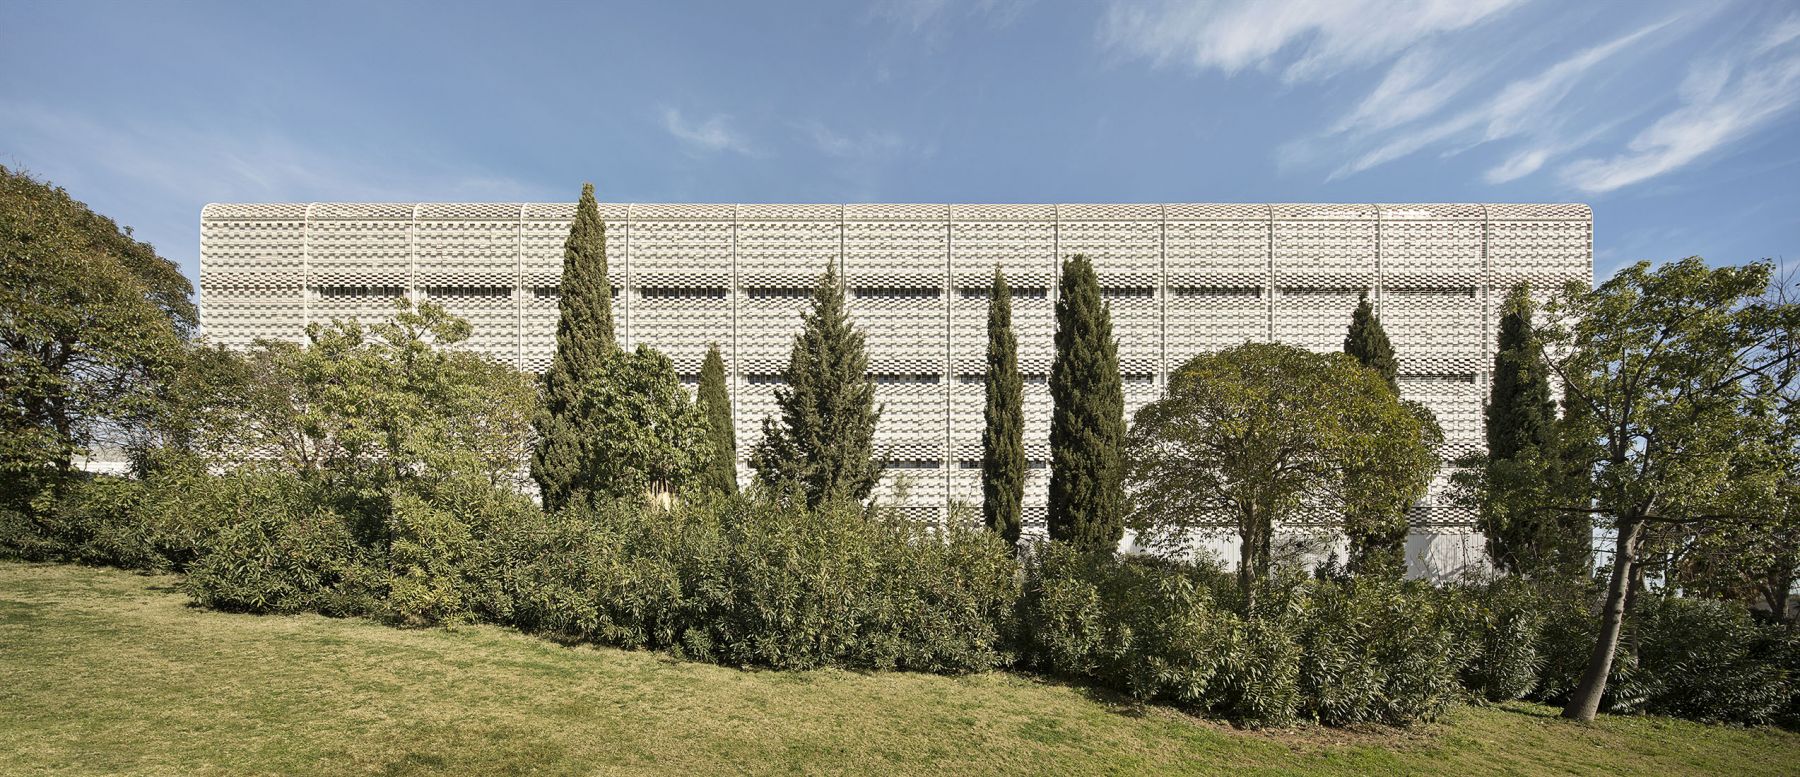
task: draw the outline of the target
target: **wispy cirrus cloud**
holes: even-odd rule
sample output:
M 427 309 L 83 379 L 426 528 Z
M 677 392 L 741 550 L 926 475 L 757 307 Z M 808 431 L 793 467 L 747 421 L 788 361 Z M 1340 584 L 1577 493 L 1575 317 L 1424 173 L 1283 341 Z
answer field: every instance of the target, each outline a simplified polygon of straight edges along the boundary
M 1377 145 L 1336 169 L 1330 176 L 1334 179 L 1368 170 L 1435 146 L 1456 141 L 1471 146 L 1533 133 L 1548 133 L 1554 130 L 1559 110 L 1576 85 L 1594 69 L 1641 44 L 1645 39 L 1672 22 L 1667 19 L 1578 52 L 1534 74 L 1505 83 L 1492 98 L 1437 121 L 1398 129 L 1379 141 Z M 1539 169 L 1550 156 L 1551 146 L 1547 144 L 1503 164 L 1501 174 L 1517 177 Z
M 1162 65 L 1175 63 L 1231 75 L 1249 69 L 1280 72 L 1282 79 L 1292 82 L 1328 77 L 1345 69 L 1372 66 L 1437 35 L 1473 27 L 1522 4 L 1525 0 L 1228 0 L 1219 2 L 1160 0 L 1151 3 L 1115 2 L 1108 7 L 1098 31 L 1103 46 Z
M 1681 90 L 1682 104 L 1635 135 L 1620 154 L 1574 160 L 1561 170 L 1562 181 L 1589 194 L 1609 192 L 1679 169 L 1763 127 L 1800 105 L 1800 54 L 1737 66 L 1717 61 L 1696 63 Z
M 821 153 L 832 157 L 862 159 L 891 156 L 906 150 L 908 145 L 904 137 L 892 130 L 869 130 L 858 133 L 846 133 L 836 130 L 817 120 L 808 120 L 794 125 Z
M 691 149 L 708 153 L 730 151 L 749 156 L 755 156 L 755 150 L 746 136 L 733 126 L 735 120 L 728 114 L 715 114 L 696 122 L 685 117 L 679 109 L 672 107 L 663 107 L 661 114 L 663 128 L 671 135 Z

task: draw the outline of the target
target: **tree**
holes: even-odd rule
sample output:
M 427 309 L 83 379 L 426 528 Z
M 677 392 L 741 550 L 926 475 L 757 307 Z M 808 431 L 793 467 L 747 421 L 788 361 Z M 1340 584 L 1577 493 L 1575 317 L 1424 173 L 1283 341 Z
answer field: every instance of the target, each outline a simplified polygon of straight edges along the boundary
M 1579 480 L 1580 462 L 1575 463 L 1572 472 L 1561 464 L 1567 453 L 1574 453 L 1580 437 L 1571 426 L 1566 442 L 1560 435 L 1550 381 L 1551 374 L 1533 331 L 1533 309 L 1526 284 L 1513 286 L 1503 306 L 1489 400 L 1485 412 L 1486 452 L 1467 463 L 1480 468 L 1483 487 L 1475 501 L 1479 527 L 1486 539 L 1487 553 L 1499 568 L 1515 574 L 1584 577 L 1589 563 L 1591 524 L 1587 514 L 1543 509 L 1549 503 L 1572 503 L 1576 497 L 1560 492 L 1567 483 Z
M 726 372 L 719 348 L 715 343 L 710 345 L 700 371 L 698 391 L 698 404 L 707 421 L 709 446 L 700 480 L 702 487 L 712 492 L 726 495 L 735 494 L 738 490 L 735 434 L 731 401 L 726 382 Z
M 1407 493 L 1382 493 L 1383 479 L 1379 474 L 1366 478 L 1361 476 L 1358 468 L 1352 467 L 1346 472 L 1345 489 L 1359 493 L 1357 498 L 1348 501 L 1355 506 L 1344 516 L 1344 528 L 1349 548 L 1348 570 L 1356 576 L 1403 577 L 1406 567 L 1404 548 L 1410 525 L 1406 514 L 1417 496 Z M 1344 342 L 1344 352 L 1381 377 L 1391 392 L 1398 396 L 1398 363 L 1390 341 L 1366 293 L 1361 294 Z M 1442 435 L 1434 416 L 1422 404 L 1405 403 L 1426 425 L 1428 441 L 1434 447 L 1441 442 Z
M 1010 289 L 997 265 L 989 297 L 988 332 L 982 465 L 983 513 L 987 527 L 999 534 L 1010 545 L 1017 548 L 1022 526 L 1022 501 L 1027 469 L 1023 440 L 1023 381 L 1019 371 L 1016 338 L 1011 328 Z
M 1759 441 L 1774 438 L 1770 416 L 1755 407 L 1793 381 L 1795 305 L 1763 299 L 1772 275 L 1768 263 L 1711 269 L 1697 256 L 1652 268 L 1647 261 L 1624 269 L 1592 291 L 1571 283 L 1549 307 L 1539 346 L 1565 389 L 1571 422 L 1595 435 L 1593 503 L 1553 505 L 1556 509 L 1606 516 L 1614 536 L 1611 568 L 1595 644 L 1584 672 L 1562 715 L 1590 721 L 1598 710 L 1615 657 L 1648 530 L 1657 525 L 1700 526 L 1754 520 L 1754 507 L 1767 501 L 1755 491 L 1771 480 L 1758 474 Z
M 1367 293 L 1363 292 L 1359 298 L 1359 304 L 1353 315 L 1344 344 L 1344 352 L 1378 373 L 1394 392 L 1398 393 L 1398 363 L 1391 342 L 1373 308 Z
M 546 508 L 557 510 L 596 486 L 581 479 L 584 470 L 591 470 L 592 445 L 599 437 L 598 423 L 581 400 L 586 386 L 598 378 L 608 360 L 619 354 L 611 307 L 612 290 L 607 275 L 605 228 L 590 184 L 585 183 L 564 249 L 563 271 L 559 289 L 559 317 L 556 352 L 549 370 L 543 375 L 543 405 L 534 424 L 538 437 L 530 469 Z
M 1092 552 L 1114 553 L 1123 534 L 1126 505 L 1124 489 L 1122 451 L 1125 435 L 1122 382 L 1108 305 L 1103 301 L 1095 271 L 1085 256 L 1077 254 L 1063 263 L 1056 306 L 1055 352 L 1049 383 L 1053 404 L 1050 434 L 1050 478 L 1048 492 L 1049 538 Z
M 108 218 L 96 214 L 62 190 L 22 172 L 0 167 L 0 496 L 22 507 L 45 488 L 55 488 L 70 476 L 78 459 L 99 448 L 122 453 L 143 418 L 154 413 L 163 388 L 174 376 L 197 318 L 190 285 L 176 266 Z
M 702 473 L 715 449 L 706 412 L 694 403 L 681 383 L 672 363 L 666 356 L 642 344 L 632 354 L 621 354 L 610 360 L 600 377 L 584 386 L 583 410 L 593 421 L 596 433 L 581 475 L 591 494 L 601 498 L 649 498 L 664 504 L 696 475 Z
M 1251 343 L 1194 358 L 1173 372 L 1165 396 L 1137 411 L 1127 447 L 1130 483 L 1134 499 L 1133 526 L 1151 542 L 1181 542 L 1193 532 L 1229 527 L 1239 541 L 1238 584 L 1247 607 L 1255 607 L 1258 584 L 1270 571 L 1274 527 L 1313 514 L 1369 509 L 1357 500 L 1400 493 L 1409 503 L 1422 495 L 1438 465 L 1422 420 L 1396 398 L 1379 375 L 1343 354 L 1317 354 L 1279 343 Z M 1362 488 L 1345 488 L 1352 471 Z
M 849 318 L 835 269 L 829 266 L 812 293 L 811 309 L 802 314 L 802 330 L 795 337 L 789 362 L 782 372 L 783 385 L 774 390 L 780 419 L 764 418 L 762 438 L 753 449 L 749 463 L 764 483 L 781 489 L 800 488 L 809 506 L 868 499 L 885 465 L 874 453 L 874 433 L 882 409 L 876 406 L 874 385 L 868 375 L 864 337 Z
M 241 399 L 236 433 L 212 454 L 217 465 L 231 467 L 271 461 L 310 480 L 346 491 L 378 492 L 392 483 L 469 478 L 517 491 L 525 487 L 520 475 L 528 460 L 537 396 L 530 377 L 508 365 L 458 346 L 471 334 L 470 324 L 430 302 L 414 307 L 400 300 L 391 319 L 364 326 L 351 320 L 307 326 L 308 344 L 265 340 L 249 353 L 247 392 Z

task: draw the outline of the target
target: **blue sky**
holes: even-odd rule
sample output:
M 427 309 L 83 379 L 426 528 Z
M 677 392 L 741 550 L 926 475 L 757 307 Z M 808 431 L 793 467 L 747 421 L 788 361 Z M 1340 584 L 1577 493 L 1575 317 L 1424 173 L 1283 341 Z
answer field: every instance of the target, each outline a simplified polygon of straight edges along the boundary
M 1800 258 L 1800 4 L 1784 2 L 1562 2 L 1555 0 L 1140 2 L 894 0 L 865 6 L 842 2 L 594 3 L 103 3 L 0 0 L 9 31 L 0 53 L 0 162 L 45 176 L 126 225 L 197 277 L 198 213 L 206 201 L 411 200 L 572 200 L 587 179 L 610 201 L 832 202 L 1353 201 L 1583 201 L 1595 207 L 1598 275 L 1629 261 L 1701 254 L 1716 262 Z

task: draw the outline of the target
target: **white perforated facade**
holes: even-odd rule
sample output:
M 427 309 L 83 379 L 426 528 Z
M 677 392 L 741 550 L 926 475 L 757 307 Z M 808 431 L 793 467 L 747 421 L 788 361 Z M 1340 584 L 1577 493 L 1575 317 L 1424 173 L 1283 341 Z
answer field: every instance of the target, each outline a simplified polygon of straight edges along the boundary
M 1515 280 L 1545 292 L 1570 279 L 1591 281 L 1591 212 L 1583 205 L 1414 204 L 800 205 L 603 204 L 618 331 L 626 347 L 645 342 L 667 353 L 691 382 L 709 342 L 719 342 L 732 377 L 740 451 L 747 451 L 772 403 L 773 379 L 785 362 L 807 290 L 829 262 L 839 266 L 856 319 L 867 334 L 871 366 L 885 410 L 880 433 L 917 511 L 934 516 L 951 499 L 978 501 L 986 287 L 997 264 L 1015 290 L 1014 315 L 1026 385 L 1028 455 L 1035 467 L 1027 498 L 1027 523 L 1042 522 L 1050 407 L 1045 380 L 1052 355 L 1052 295 L 1060 257 L 1081 253 L 1092 259 L 1111 305 L 1129 412 L 1157 396 L 1166 372 L 1197 352 L 1268 338 L 1320 350 L 1339 350 L 1359 291 L 1371 291 L 1400 358 L 1403 394 L 1431 405 L 1445 428 L 1451 457 L 1478 445 L 1498 303 Z M 259 338 L 298 339 L 306 321 L 383 316 L 396 296 L 434 299 L 474 323 L 474 347 L 531 371 L 544 369 L 554 349 L 556 290 L 572 204 L 295 204 L 209 204 L 202 214 L 202 301 L 204 330 L 214 341 L 242 347 Z M 1422 528 L 1466 525 L 1468 517 L 1428 502 L 1415 515 Z

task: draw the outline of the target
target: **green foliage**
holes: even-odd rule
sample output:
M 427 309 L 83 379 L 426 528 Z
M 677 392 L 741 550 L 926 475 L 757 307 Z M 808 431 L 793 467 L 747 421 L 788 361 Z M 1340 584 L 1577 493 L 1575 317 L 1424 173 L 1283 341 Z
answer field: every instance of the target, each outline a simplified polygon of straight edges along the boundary
M 247 473 L 225 477 L 219 486 L 227 491 L 222 505 L 230 508 L 182 582 L 183 587 L 198 604 L 224 610 L 271 613 L 314 611 L 335 615 L 368 614 L 377 593 L 371 591 L 370 559 L 351 531 L 351 522 L 328 506 L 319 487 L 288 473 Z
M 44 491 L 59 488 L 72 478 L 77 460 L 97 448 L 116 455 L 137 439 L 146 419 L 159 413 L 160 387 L 174 375 L 197 319 L 191 286 L 176 266 L 109 219 L 94 213 L 63 190 L 22 172 L 0 167 L 0 466 L 0 501 L 9 510 L 30 513 Z
M 1353 575 L 1398 580 L 1407 569 L 1404 554 L 1405 541 L 1410 527 L 1406 513 L 1417 496 L 1409 491 L 1394 492 L 1379 474 L 1366 478 L 1359 467 L 1352 466 L 1345 473 L 1345 490 L 1358 495 L 1346 509 L 1343 528 L 1348 542 L 1348 569 Z M 1398 397 L 1398 362 L 1390 341 L 1365 292 L 1361 295 L 1344 342 L 1344 352 L 1378 374 Z M 1418 416 L 1427 432 L 1426 443 L 1434 448 L 1442 441 L 1442 434 L 1432 413 L 1422 404 L 1407 401 L 1408 408 Z
M 1085 552 L 1113 553 L 1122 537 L 1127 506 L 1123 484 L 1125 428 L 1122 381 L 1108 305 L 1104 302 L 1093 266 L 1084 255 L 1075 255 L 1062 264 L 1056 308 L 1055 354 L 1048 385 L 1053 403 L 1050 433 L 1050 477 L 1048 489 L 1048 527 L 1051 540 L 1070 542 Z
M 1642 711 L 1702 721 L 1759 724 L 1769 722 L 1788 706 L 1792 679 L 1773 662 L 1785 632 L 1757 624 L 1739 604 L 1704 599 L 1646 596 L 1635 602 L 1629 627 L 1638 644 L 1635 681 L 1647 698 Z
M 533 421 L 537 437 L 530 470 L 546 506 L 557 508 L 571 503 L 596 487 L 589 478 L 594 469 L 591 446 L 605 434 L 585 397 L 589 386 L 599 379 L 608 362 L 618 351 L 611 305 L 613 291 L 608 278 L 605 229 L 591 183 L 584 186 L 564 249 L 563 271 L 559 287 L 559 317 L 556 353 L 543 378 L 542 407 Z
M 852 504 L 809 509 L 753 496 L 684 504 L 665 514 L 618 503 L 581 515 L 551 514 L 503 539 L 504 555 L 519 560 L 505 587 L 514 592 L 513 619 L 519 626 L 623 647 L 668 649 L 699 660 L 790 669 L 838 666 L 942 672 L 983 671 L 1007 662 L 1002 643 L 1019 585 L 1010 552 L 990 533 L 953 528 L 936 538 L 912 523 L 883 517 L 868 521 Z
M 1565 387 L 1570 424 L 1591 434 L 1596 450 L 1592 509 L 1611 517 L 1615 534 L 1614 563 L 1590 662 L 1564 713 L 1573 718 L 1590 720 L 1599 707 L 1625 619 L 1626 597 L 1639 573 L 1640 556 L 1652 525 L 1677 520 L 1693 526 L 1749 520 L 1767 502 L 1766 491 L 1779 480 L 1779 458 L 1765 455 L 1763 441 L 1777 438 L 1774 415 L 1756 411 L 1793 383 L 1793 332 L 1800 319 L 1800 305 L 1768 298 L 1772 269 L 1769 263 L 1713 268 L 1696 256 L 1652 268 L 1647 262 L 1623 269 L 1591 292 L 1573 283 L 1546 310 L 1547 325 L 1538 332 L 1559 356 L 1550 363 Z
M 1581 454 L 1574 426 L 1559 430 L 1550 383 L 1551 372 L 1533 325 L 1533 307 L 1526 284 L 1520 283 L 1510 291 L 1502 309 L 1490 396 L 1485 413 L 1487 453 L 1465 462 L 1471 471 L 1462 480 L 1475 482 L 1473 503 L 1477 512 L 1477 524 L 1486 539 L 1488 555 L 1500 569 L 1517 574 L 1557 576 L 1574 580 L 1585 576 L 1590 564 L 1591 522 L 1587 513 L 1557 508 L 1585 506 L 1585 501 L 1569 488 L 1584 480 L 1585 463 L 1565 465 L 1566 454 Z
M 703 488 L 717 494 L 730 495 L 738 492 L 736 442 L 731 400 L 727 386 L 726 370 L 717 344 L 713 343 L 709 347 L 700 370 L 697 403 L 707 422 L 709 445 L 704 460 L 700 483 Z
M 682 385 L 670 359 L 645 345 L 640 345 L 633 353 L 616 355 L 607 360 L 596 379 L 585 385 L 583 395 L 584 415 L 599 437 L 586 443 L 588 458 L 582 471 L 580 492 L 604 499 L 669 495 L 679 492 L 704 466 L 712 442 L 709 438 L 709 422 L 702 409 L 694 404 Z
M 1437 466 L 1430 426 L 1395 396 L 1378 375 L 1343 354 L 1316 354 L 1281 344 L 1250 343 L 1192 359 L 1172 373 L 1165 397 L 1142 408 L 1136 416 L 1129 443 L 1130 480 L 1135 501 L 1134 526 L 1147 543 L 1178 543 L 1194 531 L 1233 531 L 1240 542 L 1239 585 L 1242 597 L 1253 602 L 1257 581 L 1267 578 L 1271 562 L 1273 526 L 1306 510 L 1338 508 L 1346 515 L 1391 511 L 1422 496 Z
M 1360 294 L 1358 306 L 1354 312 L 1344 344 L 1344 352 L 1380 375 L 1394 392 L 1398 394 L 1398 362 L 1390 340 L 1374 310 L 1366 292 Z
M 1019 371 L 1016 340 L 1011 323 L 1011 291 L 997 265 L 989 295 L 987 362 L 984 378 L 985 396 L 982 472 L 982 508 L 985 526 L 997 533 L 1010 545 L 1017 547 L 1022 526 L 1022 501 L 1027 472 L 1027 463 L 1023 440 L 1024 421 L 1022 376 Z
M 1427 585 L 1364 579 L 1346 582 L 1320 582 L 1312 587 L 1307 614 L 1297 638 L 1301 646 L 1299 681 L 1304 714 L 1328 725 L 1380 722 L 1399 725 L 1438 718 L 1460 695 L 1459 675 L 1470 656 L 1470 645 L 1460 640 L 1456 618 L 1460 613 L 1435 589 Z
M 1504 577 L 1451 591 L 1463 601 L 1458 625 L 1473 648 L 1469 663 L 1462 671 L 1462 684 L 1476 696 L 1492 703 L 1524 698 L 1536 690 L 1546 664 L 1542 648 L 1551 611 L 1557 607 L 1585 616 L 1585 608 L 1576 591 L 1564 592 L 1532 585 L 1516 577 Z
M 828 266 L 812 294 L 812 308 L 802 314 L 802 330 L 796 335 L 788 364 L 782 372 L 783 384 L 774 390 L 780 419 L 764 418 L 762 438 L 751 451 L 750 464 L 763 483 L 781 492 L 798 488 L 811 508 L 838 501 L 860 502 L 868 498 L 885 465 L 875 454 L 874 433 L 880 414 L 861 333 L 850 320 L 834 266 Z

